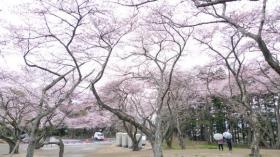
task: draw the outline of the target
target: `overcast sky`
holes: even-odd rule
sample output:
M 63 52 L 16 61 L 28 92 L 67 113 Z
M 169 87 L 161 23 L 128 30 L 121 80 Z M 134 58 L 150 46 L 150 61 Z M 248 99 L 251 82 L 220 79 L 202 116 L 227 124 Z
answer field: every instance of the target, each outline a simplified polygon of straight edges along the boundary
M 1 30 L 0 36 L 3 40 L 8 30 L 4 28 L 9 28 L 10 24 L 17 25 L 22 25 L 20 24 L 24 21 L 21 21 L 21 15 L 15 13 L 23 9 L 20 5 L 20 3 L 24 3 L 24 5 L 32 5 L 32 0 L 1 0 L 0 10 L 0 20 L 2 27 L 0 27 L 0 32 Z M 190 69 L 195 66 L 200 65 L 206 64 L 208 63 L 210 59 L 205 52 L 199 52 L 202 50 L 200 45 L 193 41 L 189 41 L 188 46 L 186 49 L 186 56 L 180 59 L 179 64 L 180 69 Z M 15 70 L 19 70 L 22 65 L 24 65 L 24 64 L 21 53 L 17 51 L 19 50 L 13 49 L 3 49 L 2 56 L 1 54 L 0 61 L 0 65 L 6 69 Z M 122 16 L 125 16 L 128 11 L 123 7 L 119 7 L 121 8 L 115 8 L 115 12 Z M 270 0 L 270 2 L 268 6 L 268 11 L 270 9 L 269 8 L 275 6 L 276 3 L 280 3 L 280 0 Z M 247 6 L 243 4 L 244 5 L 238 5 L 239 8 L 244 8 L 242 9 L 253 7 L 253 5 L 251 6 Z M 236 3 L 231 3 L 234 4 L 238 4 Z M 192 52 L 193 53 L 188 53 L 188 52 Z M 233 7 L 236 8 L 237 6 Z M 12 53 L 15 52 L 17 53 Z

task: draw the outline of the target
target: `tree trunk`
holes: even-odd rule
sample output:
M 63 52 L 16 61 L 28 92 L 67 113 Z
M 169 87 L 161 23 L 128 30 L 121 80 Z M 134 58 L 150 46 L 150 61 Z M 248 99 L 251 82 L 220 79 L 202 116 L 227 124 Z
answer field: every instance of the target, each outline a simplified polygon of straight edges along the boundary
M 181 148 L 182 149 L 186 149 L 186 146 L 183 135 L 181 134 L 178 135 L 179 144 Z
M 132 147 L 132 151 L 139 151 L 140 150 L 139 143 L 137 141 L 133 141 Z
M 36 141 L 35 137 L 36 139 L 35 135 L 32 135 L 32 133 L 29 140 L 29 144 L 28 145 L 26 157 L 33 157 L 35 148 L 36 146 Z
M 36 142 L 35 149 L 39 149 L 43 147 L 44 146 L 47 139 L 46 135 L 43 133 L 41 136 L 36 139 Z
M 159 144 L 159 142 L 161 143 L 161 141 L 157 141 L 158 142 L 155 141 L 151 142 L 151 143 L 153 151 L 154 157 L 163 157 L 163 152 L 162 151 L 161 144 Z
M 280 149 L 280 109 L 279 104 L 280 106 L 280 99 L 278 95 L 278 98 L 277 105 L 275 105 L 275 113 L 277 124 L 277 133 L 276 148 L 279 149 Z
M 241 120 L 241 126 L 242 140 L 242 141 L 244 145 L 246 140 L 245 137 L 247 135 L 248 138 L 248 133 L 246 134 L 245 126 L 243 117 Z
M 168 148 L 171 149 L 172 148 L 173 136 L 173 135 L 170 136 L 165 138 L 166 142 Z
M 10 151 L 10 157 L 11 157 L 15 154 L 18 154 L 20 152 L 18 151 L 19 149 L 20 140 L 18 140 L 15 145 L 12 151 L 11 153 Z
M 172 148 L 173 138 L 174 130 L 173 119 L 171 120 L 170 121 L 165 133 L 164 134 L 164 139 L 166 143 L 168 148 L 170 149 Z
M 249 126 L 247 129 L 248 130 L 247 141 L 247 145 L 249 146 L 252 142 L 252 130 Z M 251 126 L 253 125 L 248 125 Z
M 59 152 L 59 157 L 63 157 L 64 151 L 64 144 L 62 140 L 60 138 L 59 140 L 59 149 L 60 147 Z
M 47 145 L 52 144 L 50 145 L 54 144 L 59 146 L 59 157 L 63 157 L 64 153 L 64 144 L 62 140 L 61 141 L 61 137 L 58 142 L 49 142 L 44 144 Z
M 142 135 L 138 140 L 136 135 L 137 131 L 136 129 L 136 131 L 132 137 L 130 137 L 132 141 L 132 151 L 138 151 L 142 148 L 140 147 L 139 146 L 139 142 L 141 141 Z
M 8 142 L 9 148 L 9 154 L 13 154 L 11 153 L 15 154 L 18 154 L 19 152 L 19 145 L 13 142 Z
M 258 121 L 257 116 L 255 113 L 252 113 L 252 121 L 253 125 L 252 123 L 253 129 L 253 136 L 251 146 L 251 152 L 250 157 L 261 157 L 260 152 L 259 145 L 261 136 L 260 133 L 260 125 Z
M 209 125 L 209 127 L 207 131 L 208 135 L 208 139 L 207 140 L 209 144 L 212 144 L 213 142 L 213 133 L 212 135 L 213 131 L 213 126 L 211 124 L 214 124 L 212 123 Z
M 259 148 L 260 138 L 260 130 L 261 129 L 257 128 L 255 129 L 254 129 L 253 133 L 253 137 L 251 147 L 251 152 L 250 156 L 253 157 L 261 157 Z
M 161 148 L 162 144 L 162 139 L 161 124 L 162 123 L 160 115 L 158 114 L 156 118 L 155 125 L 156 125 L 156 129 L 154 137 L 154 141 L 152 143 L 152 147 L 154 155 L 154 157 L 163 157 L 162 146 Z
M 278 149 L 280 149 L 280 118 L 278 114 L 277 121 L 277 134 L 276 147 Z
M 127 123 L 124 121 L 123 120 L 123 125 L 125 129 L 125 130 L 127 133 L 132 142 L 132 150 L 134 151 L 138 151 L 142 148 L 139 147 L 139 143 L 141 139 L 141 136 L 140 139 L 137 139 L 136 135 L 138 130 L 139 129 L 135 126 L 131 124 Z
M 39 118 L 36 118 L 32 126 L 32 129 L 30 137 L 28 146 L 27 151 L 26 157 L 33 157 L 34 155 L 34 151 L 36 146 L 37 140 L 36 142 L 37 131 L 39 126 L 40 120 Z
M 15 154 L 18 154 L 19 153 L 18 149 L 19 151 L 19 145 L 17 145 L 17 142 L 19 141 L 15 141 L 15 139 L 4 136 L 0 134 L 0 139 L 4 140 L 9 146 L 9 154 L 10 154 L 14 151 Z
M 186 147 L 183 134 L 182 133 L 180 125 L 179 119 L 177 116 L 176 121 L 176 126 L 178 134 L 179 146 L 180 144 L 181 149 L 186 149 Z

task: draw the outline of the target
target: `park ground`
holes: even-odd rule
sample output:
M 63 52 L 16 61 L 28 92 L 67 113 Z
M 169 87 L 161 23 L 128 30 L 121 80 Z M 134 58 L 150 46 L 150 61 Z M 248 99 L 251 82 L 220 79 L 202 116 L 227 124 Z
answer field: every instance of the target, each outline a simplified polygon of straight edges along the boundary
M 247 157 L 250 151 L 249 149 L 239 148 L 235 149 L 230 153 L 228 150 L 220 151 L 216 149 L 200 148 L 188 148 L 184 150 L 173 150 L 175 149 L 169 150 L 171 149 L 164 150 L 164 156 L 167 157 Z M 107 146 L 96 151 L 94 157 L 153 157 L 151 148 L 146 149 L 136 152 L 132 152 L 131 150 L 118 147 L 111 145 L 112 146 Z M 263 156 L 264 157 L 279 157 L 280 151 L 280 150 L 262 150 L 261 152 Z M 85 156 L 88 157 L 92 157 L 90 156 Z
M 127 148 L 118 147 L 113 144 L 109 144 L 96 143 L 92 144 L 65 145 L 65 152 L 64 156 L 67 157 L 152 157 L 153 155 L 151 147 L 148 145 L 145 146 L 143 150 L 134 152 Z M 215 145 L 208 145 L 195 144 L 191 145 L 188 145 L 186 150 L 181 150 L 176 148 L 174 149 L 164 149 L 164 156 L 167 157 L 248 157 L 250 150 L 245 148 L 234 148 L 233 152 L 229 152 L 225 147 L 225 151 L 219 151 Z M 35 156 L 33 157 L 54 157 L 58 156 L 58 150 L 55 146 L 53 147 L 48 147 L 44 149 L 36 151 Z M 262 149 L 261 152 L 264 157 L 280 157 L 280 150 Z M 3 155 L 6 154 L 5 150 L 7 150 L 7 145 L 0 144 L 0 157 L 11 157 L 8 155 Z M 14 157 L 25 157 L 24 153 L 22 154 L 14 155 Z M 22 145 L 22 153 L 27 145 Z

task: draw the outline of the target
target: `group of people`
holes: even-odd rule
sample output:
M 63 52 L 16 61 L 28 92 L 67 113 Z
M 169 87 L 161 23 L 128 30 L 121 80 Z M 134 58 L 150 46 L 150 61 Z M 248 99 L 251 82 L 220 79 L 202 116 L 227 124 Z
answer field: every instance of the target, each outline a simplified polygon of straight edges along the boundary
M 219 151 L 220 150 L 224 151 L 223 150 L 223 146 L 224 142 L 226 142 L 230 152 L 232 151 L 232 135 L 228 132 L 230 131 L 227 131 L 223 133 L 222 136 L 223 137 L 220 137 L 217 139 Z

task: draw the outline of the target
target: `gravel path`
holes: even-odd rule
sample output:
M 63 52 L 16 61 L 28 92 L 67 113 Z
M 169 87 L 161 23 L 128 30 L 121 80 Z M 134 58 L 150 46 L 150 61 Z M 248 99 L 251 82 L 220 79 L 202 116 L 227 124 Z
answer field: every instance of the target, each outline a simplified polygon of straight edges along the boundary
M 64 156 L 67 157 L 84 157 L 91 156 L 95 153 L 97 149 L 104 147 L 104 145 L 110 145 L 113 143 L 107 142 L 96 142 L 94 143 L 85 143 L 67 144 L 65 145 Z M 45 146 L 39 150 L 36 150 L 35 152 L 35 156 L 46 157 L 54 157 L 58 156 L 58 152 L 59 152 L 58 146 L 54 145 L 47 145 L 49 146 Z M 0 157 L 6 157 L 9 149 L 7 144 L 0 144 Z M 24 155 L 26 151 L 27 145 L 25 144 L 21 144 L 20 147 L 20 151 L 21 155 L 17 155 L 13 157 L 24 157 Z

